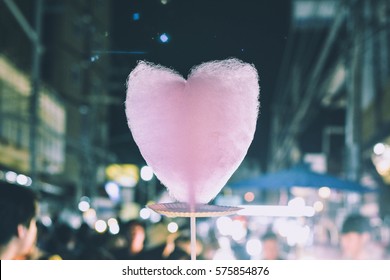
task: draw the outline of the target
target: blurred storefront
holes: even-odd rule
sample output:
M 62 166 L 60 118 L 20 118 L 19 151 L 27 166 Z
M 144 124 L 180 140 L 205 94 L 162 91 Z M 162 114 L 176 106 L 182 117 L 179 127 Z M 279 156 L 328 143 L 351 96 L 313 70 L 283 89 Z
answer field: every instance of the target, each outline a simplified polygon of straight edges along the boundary
M 1 141 L 0 148 L 0 164 L 5 168 L 21 173 L 30 174 L 30 169 L 29 158 L 30 128 L 29 105 L 30 90 L 31 86 L 26 74 L 20 71 L 13 65 L 9 59 L 0 54 L 0 137 Z M 64 172 L 65 156 L 65 135 L 66 117 L 65 108 L 53 92 L 46 87 L 42 86 L 40 93 L 38 115 L 39 113 L 38 141 L 37 143 L 39 151 L 37 161 L 37 168 L 39 172 L 44 172 L 48 170 L 53 174 L 58 174 Z
M 336 192 L 332 191 L 332 199 L 328 200 L 323 211 L 316 218 L 318 225 L 325 224 L 324 219 L 333 220 L 337 229 L 348 212 L 359 212 L 371 218 L 375 238 L 381 242 L 388 242 L 390 187 L 389 181 L 390 167 L 390 117 L 388 108 L 390 108 L 390 36 L 389 29 L 390 7 L 388 1 L 323 1 L 294 0 L 292 4 L 292 26 L 275 96 L 272 117 L 271 148 L 268 170 L 275 171 L 288 167 L 306 159 L 308 154 L 321 154 L 325 164 L 325 171 L 337 176 L 358 182 L 372 188 L 375 192 L 362 195 Z
M 110 60 L 109 56 L 100 56 L 97 52 L 103 52 L 109 48 L 110 5 L 109 1 L 102 1 L 97 5 L 90 5 L 90 1 L 16 1 L 1 2 L 0 21 L 2 36 L 0 47 L 0 160 L 1 170 L 5 174 L 9 171 L 29 177 L 30 182 L 34 178 L 32 186 L 60 200 L 62 205 L 52 210 L 60 211 L 65 207 L 76 207 L 81 196 L 86 195 L 92 196 L 97 195 L 98 184 L 104 184 L 104 167 L 115 160 L 114 156 L 106 149 L 108 136 L 108 107 L 109 101 L 107 83 Z M 56 202 L 42 208 L 49 210 Z

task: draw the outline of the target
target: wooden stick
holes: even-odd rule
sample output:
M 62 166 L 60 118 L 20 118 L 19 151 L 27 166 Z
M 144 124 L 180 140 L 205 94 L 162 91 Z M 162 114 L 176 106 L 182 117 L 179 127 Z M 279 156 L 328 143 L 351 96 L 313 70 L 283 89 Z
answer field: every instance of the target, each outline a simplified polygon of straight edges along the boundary
M 191 216 L 190 218 L 190 222 L 191 240 L 191 260 L 196 260 L 196 218 L 193 216 Z

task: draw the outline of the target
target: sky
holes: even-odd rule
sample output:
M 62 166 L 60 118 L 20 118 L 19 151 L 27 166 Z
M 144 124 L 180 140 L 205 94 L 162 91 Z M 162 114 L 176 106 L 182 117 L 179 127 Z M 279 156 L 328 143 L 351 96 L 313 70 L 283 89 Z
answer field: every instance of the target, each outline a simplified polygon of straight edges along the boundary
M 123 51 L 129 53 L 112 55 L 112 65 L 115 81 L 121 85 L 112 95 L 125 98 L 125 83 L 127 76 L 135 66 L 138 60 L 145 60 L 174 69 L 186 78 L 192 67 L 211 60 L 219 60 L 234 57 L 254 65 L 259 73 L 260 95 L 260 114 L 254 139 L 247 156 L 258 162 L 265 168 L 266 164 L 269 135 L 269 125 L 271 110 L 271 104 L 284 50 L 287 44 L 290 19 L 290 1 L 282 0 L 215 0 L 211 1 L 203 0 L 168 0 L 166 4 L 159 0 L 116 0 L 112 6 L 111 51 Z M 123 105 L 116 105 L 111 108 L 111 144 L 122 162 L 136 162 L 143 161 L 132 139 L 127 125 Z M 169 36 L 169 41 L 164 44 L 158 39 L 163 32 Z M 143 52 L 135 54 L 130 52 Z

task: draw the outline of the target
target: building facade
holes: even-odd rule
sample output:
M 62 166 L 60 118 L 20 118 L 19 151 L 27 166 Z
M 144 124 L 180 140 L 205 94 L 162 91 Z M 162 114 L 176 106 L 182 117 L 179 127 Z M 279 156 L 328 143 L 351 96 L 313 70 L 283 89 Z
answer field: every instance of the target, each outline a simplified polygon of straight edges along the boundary
M 71 203 L 76 203 L 80 195 L 95 195 L 100 178 L 99 173 L 110 160 L 110 155 L 106 148 L 108 136 L 107 102 L 108 90 L 106 86 L 110 61 L 109 56 L 102 55 L 109 49 L 110 1 L 87 0 L 81 1 L 14 1 L 0 2 L 0 27 L 2 38 L 0 45 L 0 163 L 4 180 L 13 180 L 14 174 L 23 174 L 30 179 L 34 178 L 34 187 L 64 197 Z M 35 109 L 32 103 L 33 85 L 38 87 Z M 35 57 L 34 48 L 39 45 L 39 55 Z M 21 17 L 12 12 L 15 7 L 20 11 Z M 37 17 L 40 17 L 40 34 L 38 34 Z M 38 64 L 39 76 L 32 70 Z M 36 149 L 32 154 L 31 142 Z M 35 34 L 41 35 L 35 42 Z M 33 126 L 36 133 L 30 133 Z M 35 115 L 36 122 L 31 122 Z

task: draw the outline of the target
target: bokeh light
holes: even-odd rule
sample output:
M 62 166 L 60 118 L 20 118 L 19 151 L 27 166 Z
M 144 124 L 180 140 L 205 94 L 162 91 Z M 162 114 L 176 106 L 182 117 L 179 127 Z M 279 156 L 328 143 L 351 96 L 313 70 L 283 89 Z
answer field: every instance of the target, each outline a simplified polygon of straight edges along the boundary
M 250 202 L 252 202 L 255 198 L 255 196 L 253 192 L 248 192 L 246 193 L 245 193 L 244 197 L 245 201 Z
M 384 144 L 382 143 L 379 143 L 375 144 L 375 145 L 373 149 L 373 152 L 377 155 L 381 155 L 385 152 L 386 148 Z
M 165 33 L 164 33 L 160 35 L 159 38 L 162 43 L 167 43 L 170 39 L 170 37 Z
M 5 178 L 8 182 L 13 183 L 17 182 L 16 181 L 17 175 L 18 174 L 12 171 L 9 171 L 5 173 Z
M 324 204 L 320 201 L 316 201 L 313 205 L 314 208 L 316 212 L 321 212 L 324 208 Z
M 243 223 L 242 222 L 238 220 L 234 220 L 232 223 L 230 234 L 231 235 L 233 240 L 238 241 L 239 241 L 245 238 L 247 234 L 247 230 Z
M 318 191 L 318 194 L 320 197 L 325 199 L 330 197 L 331 191 L 329 187 L 323 186 L 325 187 L 321 187 Z
M 52 225 L 52 219 L 48 216 L 44 215 L 46 216 L 42 216 L 40 220 L 43 225 L 47 227 L 53 226 Z
M 167 226 L 167 228 L 170 233 L 174 233 L 177 232 L 178 228 L 178 224 L 174 222 L 170 222 Z
M 111 200 L 116 201 L 118 201 L 120 198 L 120 188 L 118 184 L 114 182 L 107 182 L 105 185 L 105 189 L 107 193 Z
M 111 234 L 115 235 L 119 233 L 120 229 L 119 225 L 116 219 L 112 218 L 111 217 L 108 221 L 109 231 Z
M 108 219 L 107 224 L 110 226 L 114 225 L 118 225 L 118 223 L 117 219 L 113 218 L 109 218 L 111 219 Z
M 141 169 L 140 174 L 141 178 L 145 181 L 149 181 L 152 180 L 153 176 L 153 171 L 151 167 L 147 166 L 143 166 Z
M 253 239 L 249 239 L 246 244 L 246 250 L 249 255 L 253 257 L 258 256 L 260 256 L 262 251 L 262 244 L 260 240 L 255 238 L 251 238 Z
M 150 220 L 152 223 L 156 223 L 160 222 L 162 218 L 161 215 L 153 211 L 151 211 Z
M 107 229 L 107 225 L 105 221 L 103 220 L 97 220 L 95 224 L 95 229 L 98 233 L 102 233 L 106 231 Z
M 28 178 L 27 176 L 23 174 L 19 174 L 18 176 L 17 174 L 16 181 L 17 183 L 21 185 L 26 185 L 28 182 Z
M 91 208 L 89 209 L 83 213 L 83 217 L 85 222 L 91 227 L 93 227 L 97 219 L 97 217 L 95 209 Z
M 296 208 L 301 208 L 305 206 L 305 201 L 304 199 L 300 197 L 297 197 L 292 199 L 288 202 L 288 206 Z
M 137 21 L 140 20 L 140 14 L 138 13 L 133 13 L 132 18 L 133 16 L 133 21 Z
M 226 216 L 221 216 L 223 217 L 219 217 L 216 222 L 217 228 L 221 235 L 229 235 L 231 231 L 232 226 L 233 226 L 231 218 Z
M 141 209 L 139 214 L 141 218 L 145 220 L 150 218 L 151 216 L 151 210 L 147 208 L 143 208 Z
M 79 210 L 83 212 L 85 212 L 90 209 L 90 205 L 89 202 L 85 201 L 80 201 L 78 205 Z

